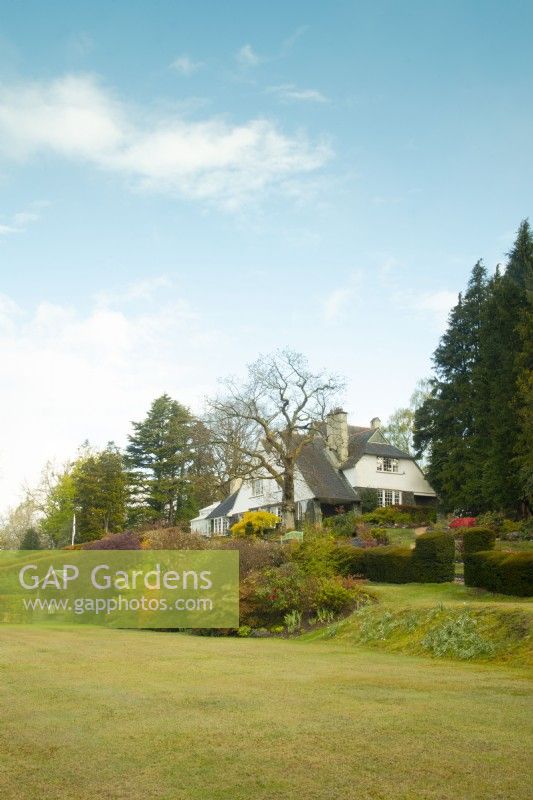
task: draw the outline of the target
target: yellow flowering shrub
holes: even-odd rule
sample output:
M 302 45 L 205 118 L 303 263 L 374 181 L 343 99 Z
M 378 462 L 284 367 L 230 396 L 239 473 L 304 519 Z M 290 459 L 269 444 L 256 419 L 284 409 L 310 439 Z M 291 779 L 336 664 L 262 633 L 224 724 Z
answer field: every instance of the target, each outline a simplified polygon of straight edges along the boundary
M 250 511 L 244 513 L 242 518 L 231 527 L 231 532 L 233 536 L 238 537 L 254 536 L 262 534 L 266 531 L 274 529 L 280 521 L 279 516 L 267 511 Z

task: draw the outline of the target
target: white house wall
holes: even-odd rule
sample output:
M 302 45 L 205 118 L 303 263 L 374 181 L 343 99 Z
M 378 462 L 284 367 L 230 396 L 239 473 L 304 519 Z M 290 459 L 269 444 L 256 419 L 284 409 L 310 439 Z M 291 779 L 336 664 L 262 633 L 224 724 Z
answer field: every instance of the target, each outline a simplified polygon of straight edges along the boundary
M 354 467 L 343 472 L 352 487 L 363 487 L 387 489 L 410 492 L 435 497 L 434 491 L 415 462 L 407 459 L 398 459 L 398 473 L 377 472 L 377 457 L 372 455 L 363 455 Z
M 275 505 L 281 505 L 282 499 L 282 494 L 281 489 L 274 479 L 263 477 L 263 495 L 252 495 L 252 481 L 245 481 L 240 489 L 231 513 L 234 514 L 241 514 L 249 510 L 260 507 Z M 301 474 L 297 471 L 295 478 L 295 502 L 311 499 L 314 496 Z

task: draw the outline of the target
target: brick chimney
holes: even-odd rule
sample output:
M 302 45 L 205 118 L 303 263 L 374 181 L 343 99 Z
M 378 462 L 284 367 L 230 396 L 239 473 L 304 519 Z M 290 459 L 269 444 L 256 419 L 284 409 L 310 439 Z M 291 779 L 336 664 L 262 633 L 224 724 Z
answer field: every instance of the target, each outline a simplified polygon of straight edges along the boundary
M 371 419 L 370 425 L 372 429 L 376 430 L 381 428 L 381 421 L 379 417 L 375 417 Z
M 328 448 L 335 456 L 339 463 L 346 461 L 348 457 L 348 432 L 347 413 L 339 408 L 329 413 L 326 418 L 326 440 Z

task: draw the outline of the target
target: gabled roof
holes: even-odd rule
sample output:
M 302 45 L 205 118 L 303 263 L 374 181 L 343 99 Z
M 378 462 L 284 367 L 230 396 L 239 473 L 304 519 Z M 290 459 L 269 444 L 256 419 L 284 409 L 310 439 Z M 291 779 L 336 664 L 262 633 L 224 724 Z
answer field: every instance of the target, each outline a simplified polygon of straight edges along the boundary
M 379 429 L 358 427 L 359 426 L 349 426 L 348 458 L 342 465 L 343 470 L 352 468 L 362 456 L 366 454 L 378 456 L 400 458 L 413 460 L 412 456 L 404 451 L 386 442 Z M 373 437 L 377 440 L 372 441 Z
M 230 515 L 236 500 L 238 494 L 238 490 L 237 490 L 218 504 L 215 507 L 205 518 L 210 519 L 228 516 Z
M 371 454 L 379 456 L 386 456 L 413 460 L 413 457 L 409 454 L 395 446 L 385 443 L 379 443 L 368 442 L 365 447 L 364 454 Z
M 298 467 L 302 475 L 313 494 L 315 498 L 330 503 L 355 502 L 360 498 L 348 482 L 344 475 L 332 462 L 328 454 L 325 442 L 321 437 L 316 437 L 312 442 L 304 447 L 298 459 Z

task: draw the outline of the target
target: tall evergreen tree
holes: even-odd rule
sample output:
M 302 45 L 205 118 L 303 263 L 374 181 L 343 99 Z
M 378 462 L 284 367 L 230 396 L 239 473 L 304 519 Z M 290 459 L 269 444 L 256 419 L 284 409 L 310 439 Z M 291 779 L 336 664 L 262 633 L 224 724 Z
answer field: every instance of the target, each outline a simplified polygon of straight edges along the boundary
M 442 497 L 445 508 L 474 511 L 498 510 L 508 513 L 523 513 L 531 509 L 533 482 L 533 318 L 533 236 L 528 221 L 522 221 L 504 273 L 498 270 L 489 282 L 481 262 L 475 266 L 465 295 L 451 312 L 448 328 L 434 355 L 435 377 L 431 396 L 415 414 L 415 445 L 419 451 L 428 448 L 430 455 L 428 477 Z
M 165 394 L 153 401 L 145 420 L 132 423 L 134 431 L 129 437 L 129 444 L 127 448 L 127 464 L 131 475 L 133 504 L 132 509 L 132 519 L 137 522 L 161 519 L 172 525 L 178 520 L 190 517 L 194 505 L 188 473 L 193 453 L 191 432 L 193 420 L 189 410 Z
M 518 471 L 518 479 L 526 512 L 532 515 L 533 511 L 533 309 L 531 301 L 524 317 L 519 326 L 519 333 L 523 346 L 517 360 L 519 370 L 517 399 L 518 433 L 515 450 L 515 460 Z
M 531 477 L 527 475 L 528 454 L 523 449 L 529 441 L 527 404 L 529 400 L 527 372 L 531 370 L 530 343 L 533 284 L 533 235 L 526 219 L 520 225 L 514 245 L 508 256 L 507 268 L 502 276 L 497 273 L 491 284 L 489 297 L 484 309 L 479 367 L 485 394 L 481 425 L 485 434 L 483 443 L 484 463 L 481 491 L 486 505 L 510 513 L 519 511 L 528 501 L 526 488 L 531 482 Z
M 487 279 L 485 267 L 480 261 L 474 266 L 464 297 L 460 296 L 457 304 L 450 313 L 448 327 L 435 352 L 433 359 L 436 376 L 432 383 L 431 395 L 415 413 L 415 427 L 414 444 L 419 454 L 425 451 L 429 452 L 428 478 L 439 494 L 447 510 L 459 509 L 480 510 L 479 485 L 479 458 L 478 454 L 479 438 L 476 416 L 476 400 L 473 385 L 476 378 L 476 366 L 479 356 L 482 315 L 487 295 Z

